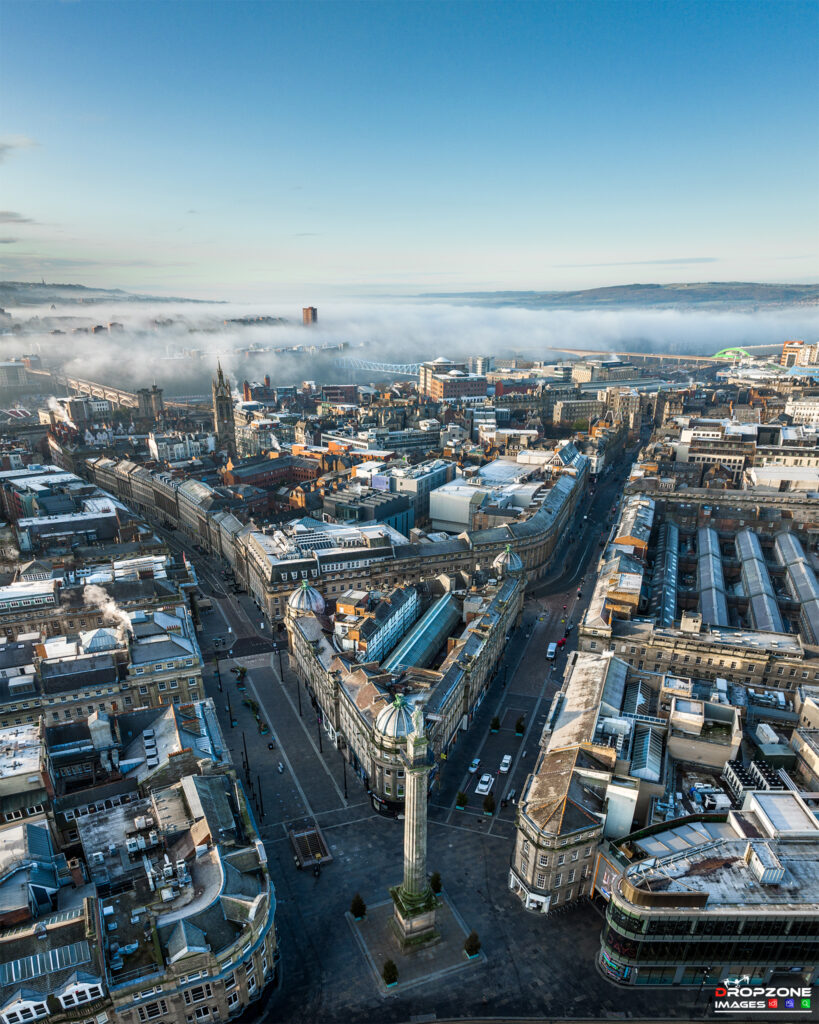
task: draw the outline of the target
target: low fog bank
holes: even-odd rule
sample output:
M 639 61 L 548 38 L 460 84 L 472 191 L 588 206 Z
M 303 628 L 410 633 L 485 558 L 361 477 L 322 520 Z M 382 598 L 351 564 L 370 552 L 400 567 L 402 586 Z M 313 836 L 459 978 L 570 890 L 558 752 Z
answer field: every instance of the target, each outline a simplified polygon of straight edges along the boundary
M 294 316 L 293 307 L 184 304 L 110 304 L 85 310 L 75 305 L 14 311 L 14 322 L 27 323 L 27 334 L 3 336 L 4 358 L 36 351 L 45 364 L 75 375 L 133 388 L 157 381 L 169 395 L 207 392 L 217 358 L 234 382 L 270 375 L 274 383 L 288 384 L 307 379 L 328 382 L 344 378 L 334 361 L 346 357 L 392 363 L 413 362 L 441 355 L 456 358 L 477 354 L 510 355 L 549 360 L 561 358 L 560 347 L 594 350 L 604 354 L 619 350 L 708 354 L 730 345 L 777 345 L 787 338 L 815 339 L 819 333 L 819 309 L 798 307 L 748 313 L 663 310 L 542 310 L 418 302 L 406 303 L 329 304 L 318 308 L 318 323 L 306 329 Z M 122 329 L 98 334 L 71 333 L 72 328 L 112 323 L 122 324 Z M 242 317 L 287 317 L 283 324 L 240 324 L 228 322 Z M 328 350 L 346 342 L 345 352 Z M 299 345 L 312 351 L 292 351 Z M 55 327 L 67 333 L 50 334 Z M 366 371 L 355 376 L 367 380 Z

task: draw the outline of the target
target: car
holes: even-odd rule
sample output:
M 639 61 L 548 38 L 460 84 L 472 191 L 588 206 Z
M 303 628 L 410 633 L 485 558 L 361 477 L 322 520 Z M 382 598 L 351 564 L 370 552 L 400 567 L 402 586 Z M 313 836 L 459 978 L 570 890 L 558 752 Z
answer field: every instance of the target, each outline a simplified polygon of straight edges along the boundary
M 546 656 L 548 660 L 554 660 L 557 650 L 557 644 L 553 642 L 548 645 Z
M 500 769 L 499 769 L 501 773 L 507 773 L 511 766 L 512 759 L 511 755 L 507 754 L 503 756 L 500 765 Z
M 469 773 L 474 774 L 476 773 L 478 768 L 480 764 L 480 759 L 476 758 L 472 760 L 468 769 Z
M 494 780 L 493 776 L 488 773 L 484 773 L 481 777 L 475 788 L 476 794 L 481 795 L 488 794 L 493 784 Z

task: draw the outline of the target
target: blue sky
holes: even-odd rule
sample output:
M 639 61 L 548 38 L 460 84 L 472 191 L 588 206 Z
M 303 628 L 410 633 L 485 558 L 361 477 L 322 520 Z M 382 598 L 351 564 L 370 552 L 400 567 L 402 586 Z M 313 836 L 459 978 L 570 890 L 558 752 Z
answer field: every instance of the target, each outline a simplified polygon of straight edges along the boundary
M 1 276 L 70 281 L 203 297 L 249 298 L 282 295 L 380 294 L 467 289 L 579 288 L 636 281 L 725 280 L 817 281 L 819 168 L 817 132 L 819 5 L 794 3 L 371 3 L 37 2 L 5 0 L 0 8 Z

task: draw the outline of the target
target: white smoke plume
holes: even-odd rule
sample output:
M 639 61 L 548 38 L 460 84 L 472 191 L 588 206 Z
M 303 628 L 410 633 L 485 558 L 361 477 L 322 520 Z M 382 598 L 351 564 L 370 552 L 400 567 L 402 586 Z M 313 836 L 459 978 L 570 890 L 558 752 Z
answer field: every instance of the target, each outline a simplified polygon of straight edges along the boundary
M 94 584 L 84 586 L 83 595 L 84 605 L 89 608 L 94 608 L 101 612 L 105 624 L 115 626 L 118 634 L 122 639 L 131 629 L 131 621 L 126 612 L 122 610 L 104 588 Z

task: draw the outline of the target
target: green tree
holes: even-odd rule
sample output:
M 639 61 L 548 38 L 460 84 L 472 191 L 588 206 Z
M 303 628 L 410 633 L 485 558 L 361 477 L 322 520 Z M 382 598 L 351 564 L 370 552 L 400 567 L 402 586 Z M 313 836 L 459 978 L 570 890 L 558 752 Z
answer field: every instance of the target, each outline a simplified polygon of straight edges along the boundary
M 386 984 L 389 985 L 396 983 L 398 979 L 398 969 L 394 961 L 390 959 L 385 962 L 382 972 L 382 976 Z
M 483 808 L 486 813 L 493 814 L 495 810 L 495 798 L 491 792 L 486 794 L 483 801 Z
M 464 949 L 468 956 L 473 956 L 475 955 L 480 951 L 481 943 L 477 933 L 473 929 L 467 937 L 464 943 Z
M 430 877 L 430 887 L 435 894 L 439 894 L 442 889 L 442 882 L 440 873 L 436 871 Z
M 515 727 L 516 733 L 523 734 L 525 727 L 525 721 L 523 716 L 520 716 L 517 721 Z
M 500 727 L 500 721 L 498 716 L 494 716 L 491 721 L 490 725 L 490 729 L 494 731 L 498 731 Z
M 461 807 L 466 806 L 467 802 L 467 795 L 462 791 L 458 791 L 456 798 L 456 806 Z

